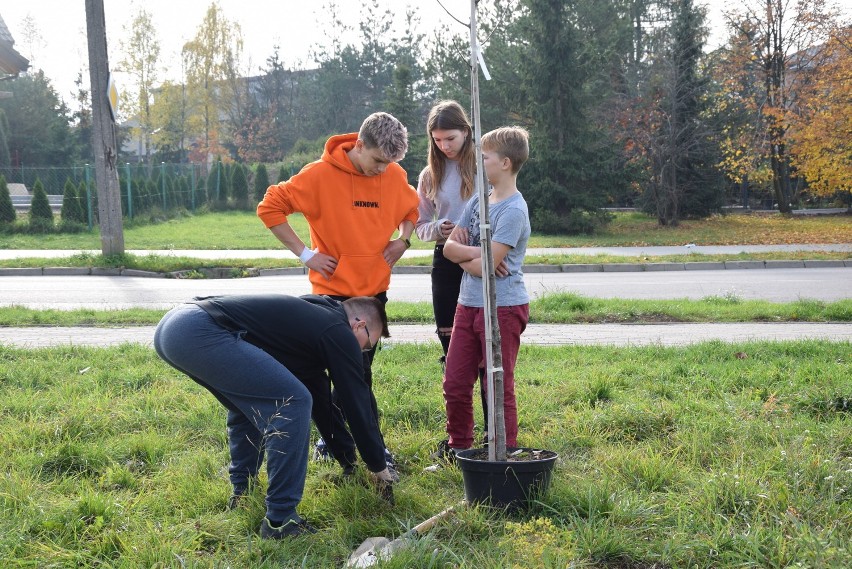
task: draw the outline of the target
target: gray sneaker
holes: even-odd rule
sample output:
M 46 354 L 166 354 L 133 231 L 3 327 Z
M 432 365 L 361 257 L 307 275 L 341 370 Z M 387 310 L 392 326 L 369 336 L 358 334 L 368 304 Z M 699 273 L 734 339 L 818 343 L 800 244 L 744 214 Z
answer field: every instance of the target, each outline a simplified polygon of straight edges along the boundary
M 260 527 L 260 534 L 263 539 L 279 539 L 317 533 L 317 529 L 312 526 L 304 519 L 298 521 L 294 520 L 290 520 L 278 527 L 272 526 L 267 518 L 264 518 Z
M 331 452 L 328 448 L 323 438 L 319 438 L 316 443 L 314 448 L 313 457 L 313 461 L 329 461 L 333 460 L 333 456 Z

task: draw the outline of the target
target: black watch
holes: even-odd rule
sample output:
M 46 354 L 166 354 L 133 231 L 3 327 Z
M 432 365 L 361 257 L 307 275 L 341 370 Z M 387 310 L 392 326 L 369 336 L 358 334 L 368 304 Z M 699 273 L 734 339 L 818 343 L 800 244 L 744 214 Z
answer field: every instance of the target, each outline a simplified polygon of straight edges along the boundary
M 411 247 L 411 244 L 410 239 L 401 237 L 399 239 L 403 241 L 405 244 L 407 249 Z

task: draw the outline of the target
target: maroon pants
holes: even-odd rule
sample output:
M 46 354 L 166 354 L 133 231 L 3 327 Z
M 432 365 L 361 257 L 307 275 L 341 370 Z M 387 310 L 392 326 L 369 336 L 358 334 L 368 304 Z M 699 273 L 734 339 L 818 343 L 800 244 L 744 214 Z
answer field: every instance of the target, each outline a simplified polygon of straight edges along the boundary
M 443 382 L 443 389 L 447 419 L 446 429 L 449 436 L 449 447 L 463 449 L 471 448 L 473 444 L 473 388 L 478 377 L 478 369 L 486 354 L 484 308 L 467 307 L 459 304 L 456 309 Z M 517 446 L 518 421 L 514 384 L 514 370 L 520 344 L 520 337 L 526 327 L 529 316 L 529 304 L 497 308 L 500 331 L 504 387 L 504 410 L 507 446 Z

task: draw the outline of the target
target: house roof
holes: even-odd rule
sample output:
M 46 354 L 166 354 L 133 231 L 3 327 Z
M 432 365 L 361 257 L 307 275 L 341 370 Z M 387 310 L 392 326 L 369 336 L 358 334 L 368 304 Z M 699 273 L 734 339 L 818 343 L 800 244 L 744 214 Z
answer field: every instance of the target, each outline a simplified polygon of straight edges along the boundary
M 0 74 L 15 76 L 24 71 L 29 67 L 29 61 L 20 54 L 14 48 L 14 40 L 9 30 L 1 16 L 0 17 Z

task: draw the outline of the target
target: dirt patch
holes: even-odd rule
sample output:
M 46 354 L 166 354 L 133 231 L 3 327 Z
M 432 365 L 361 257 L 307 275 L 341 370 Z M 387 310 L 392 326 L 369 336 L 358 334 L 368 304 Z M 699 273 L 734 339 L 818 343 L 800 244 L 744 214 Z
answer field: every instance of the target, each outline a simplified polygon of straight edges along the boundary
M 507 453 L 506 462 L 526 462 L 544 460 L 558 456 L 554 452 L 545 450 L 522 448 L 520 449 L 507 449 Z M 472 460 L 483 461 L 488 461 L 488 448 L 476 449 L 468 453 L 466 457 Z

